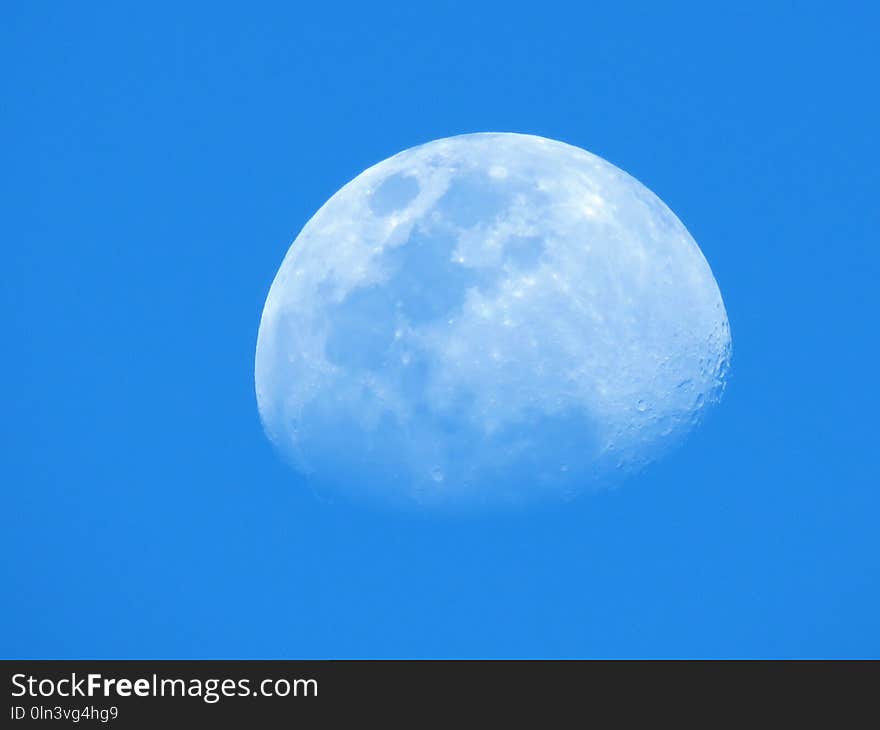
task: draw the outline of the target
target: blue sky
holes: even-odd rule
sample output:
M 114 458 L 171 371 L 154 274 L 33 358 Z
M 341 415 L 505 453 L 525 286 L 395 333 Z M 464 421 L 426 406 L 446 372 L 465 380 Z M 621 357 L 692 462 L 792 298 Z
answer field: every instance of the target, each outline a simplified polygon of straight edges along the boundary
M 34 2 L 5 8 L 0 38 L 3 79 L 3 237 L 4 405 L 0 655 L 7 657 L 829 657 L 880 655 L 878 557 L 876 321 L 878 117 L 875 32 L 880 15 L 866 3 L 808 4 L 600 3 L 322 4 L 65 4 Z M 620 489 L 531 513 L 454 519 L 408 515 L 317 501 L 278 459 L 260 428 L 253 390 L 254 347 L 263 301 L 288 244 L 325 199 L 362 169 L 404 148 L 442 136 L 486 130 L 535 133 L 587 148 L 635 175 L 669 204 L 702 247 L 724 295 L 735 343 L 732 376 L 723 404 L 683 448 Z

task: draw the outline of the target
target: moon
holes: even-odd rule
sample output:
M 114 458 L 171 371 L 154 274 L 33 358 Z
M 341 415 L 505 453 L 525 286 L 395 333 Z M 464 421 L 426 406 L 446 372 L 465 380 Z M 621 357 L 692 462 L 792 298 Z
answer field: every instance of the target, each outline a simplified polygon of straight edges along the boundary
M 441 139 L 403 151 L 367 169 L 333 195 L 307 223 L 289 249 L 272 284 L 261 317 L 255 359 L 255 383 L 259 413 L 268 438 L 318 493 L 401 505 L 487 507 L 564 500 L 614 483 L 641 469 L 685 437 L 723 393 L 731 352 L 730 329 L 719 287 L 698 245 L 672 211 L 639 181 L 598 156 L 562 142 L 520 133 L 479 133 Z

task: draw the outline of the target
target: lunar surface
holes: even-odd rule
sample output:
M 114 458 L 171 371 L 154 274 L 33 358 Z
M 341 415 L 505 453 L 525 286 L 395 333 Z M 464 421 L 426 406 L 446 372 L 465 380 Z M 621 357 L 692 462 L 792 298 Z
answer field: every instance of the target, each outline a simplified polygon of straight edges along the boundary
M 564 499 L 618 481 L 657 457 L 691 430 L 722 394 L 732 346 L 726 312 L 716 281 L 696 242 L 665 204 L 634 178 L 592 153 L 563 143 L 530 135 L 485 133 L 442 139 L 407 150 L 366 170 L 336 193 L 308 222 L 290 248 L 271 286 L 260 323 L 254 379 L 260 415 L 268 437 L 317 491 L 413 505 L 500 505 Z

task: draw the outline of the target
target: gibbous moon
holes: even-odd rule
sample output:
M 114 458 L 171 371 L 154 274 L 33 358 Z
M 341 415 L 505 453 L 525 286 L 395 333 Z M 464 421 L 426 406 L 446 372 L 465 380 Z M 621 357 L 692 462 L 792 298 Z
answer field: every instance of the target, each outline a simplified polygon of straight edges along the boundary
M 255 377 L 259 413 L 269 438 L 317 490 L 354 497 L 426 506 L 485 507 L 563 499 L 613 483 L 657 457 L 691 430 L 722 393 L 731 350 L 728 321 L 719 288 L 696 242 L 666 205 L 633 177 L 585 150 L 537 136 L 489 132 L 443 139 L 406 150 L 368 169 L 339 190 L 307 223 L 285 256 L 265 303 L 257 341 Z

